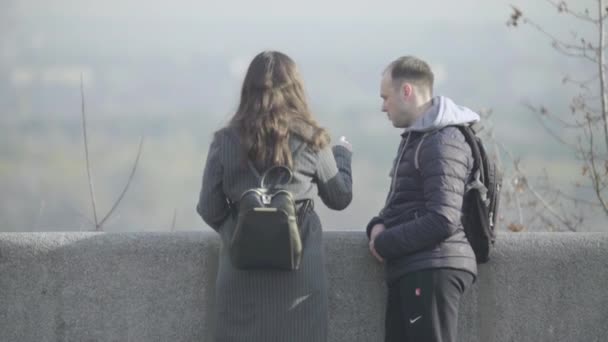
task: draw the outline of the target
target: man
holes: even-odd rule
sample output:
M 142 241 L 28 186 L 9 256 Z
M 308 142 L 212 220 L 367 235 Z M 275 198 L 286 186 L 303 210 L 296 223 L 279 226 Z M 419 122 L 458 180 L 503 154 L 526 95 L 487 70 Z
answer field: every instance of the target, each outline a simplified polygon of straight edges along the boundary
M 367 226 L 370 252 L 380 261 L 386 263 L 386 279 L 388 287 L 388 300 L 385 325 L 385 342 L 454 342 L 457 337 L 458 306 L 461 296 L 474 280 L 477 272 L 475 255 L 465 235 L 461 221 L 463 195 L 473 164 L 472 152 L 458 126 L 479 121 L 479 116 L 471 110 L 457 105 L 446 97 L 433 97 L 434 75 L 426 62 L 410 55 L 393 61 L 384 72 L 381 85 L 382 109 L 396 128 L 404 129 L 391 174 L 392 181 L 385 206 L 377 217 L 373 218 Z

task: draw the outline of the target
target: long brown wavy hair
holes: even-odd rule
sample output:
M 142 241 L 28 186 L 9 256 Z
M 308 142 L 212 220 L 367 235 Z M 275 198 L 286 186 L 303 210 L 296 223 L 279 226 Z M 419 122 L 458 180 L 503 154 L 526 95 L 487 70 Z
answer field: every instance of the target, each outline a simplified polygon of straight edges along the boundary
M 296 134 L 311 147 L 317 151 L 328 145 L 330 141 L 329 133 L 320 126 L 313 117 L 308 107 L 302 81 L 294 61 L 285 54 L 275 51 L 264 51 L 256 56 L 249 66 L 243 83 L 239 107 L 231 120 L 229 125 L 236 127 L 240 134 L 243 148 L 247 157 L 261 170 L 277 165 L 293 167 L 292 152 L 289 146 L 289 141 L 291 134 Z

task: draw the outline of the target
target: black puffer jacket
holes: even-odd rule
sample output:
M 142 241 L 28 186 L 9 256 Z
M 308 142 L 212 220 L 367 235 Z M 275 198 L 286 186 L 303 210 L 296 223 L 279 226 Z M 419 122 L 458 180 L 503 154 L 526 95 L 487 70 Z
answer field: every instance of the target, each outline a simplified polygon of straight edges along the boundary
M 449 268 L 467 271 L 476 276 L 477 271 L 475 257 L 466 237 L 461 222 L 462 206 L 465 184 L 469 178 L 473 162 L 471 151 L 462 134 L 456 126 L 470 123 L 479 120 L 479 116 L 467 108 L 456 106 L 450 99 L 438 97 L 433 100 L 433 107 L 402 134 L 402 140 L 391 176 L 392 176 L 391 189 L 385 207 L 378 216 L 372 219 L 367 228 L 368 236 L 373 225 L 377 223 L 384 223 L 387 229 L 375 239 L 375 249 L 386 261 L 387 279 L 389 283 L 410 272 L 434 268 Z

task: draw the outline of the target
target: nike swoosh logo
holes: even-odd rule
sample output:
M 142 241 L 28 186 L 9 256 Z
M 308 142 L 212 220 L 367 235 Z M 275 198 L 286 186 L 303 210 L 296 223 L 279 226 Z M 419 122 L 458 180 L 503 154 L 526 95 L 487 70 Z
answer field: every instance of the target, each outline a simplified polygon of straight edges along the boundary
M 419 316 L 417 317 L 409 320 L 410 324 L 413 324 L 421 318 L 423 316 Z

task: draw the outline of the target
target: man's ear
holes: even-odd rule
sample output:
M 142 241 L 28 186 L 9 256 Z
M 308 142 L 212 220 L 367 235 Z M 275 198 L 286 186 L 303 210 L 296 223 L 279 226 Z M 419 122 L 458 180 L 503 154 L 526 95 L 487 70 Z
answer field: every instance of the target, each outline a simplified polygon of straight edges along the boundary
M 404 82 L 401 88 L 402 92 L 402 95 L 406 98 L 410 97 L 413 93 L 413 87 L 410 83 L 406 82 Z

